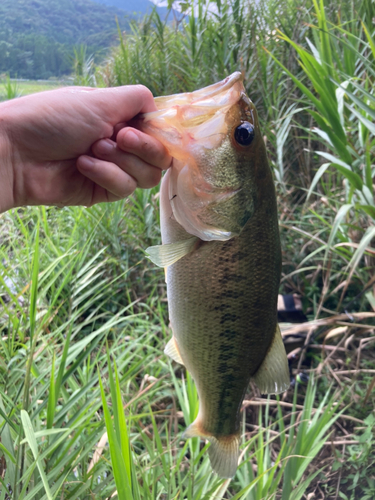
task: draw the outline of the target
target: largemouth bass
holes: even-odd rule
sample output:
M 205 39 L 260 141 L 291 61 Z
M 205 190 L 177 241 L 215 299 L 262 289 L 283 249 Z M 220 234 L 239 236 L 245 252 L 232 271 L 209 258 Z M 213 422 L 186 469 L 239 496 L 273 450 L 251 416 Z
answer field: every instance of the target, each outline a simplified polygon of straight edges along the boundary
M 172 166 L 163 177 L 160 196 L 162 245 L 146 249 L 153 263 L 166 268 L 166 276 L 169 314 L 173 334 L 164 351 L 176 361 L 183 364 L 193 377 L 198 391 L 200 405 L 198 417 L 185 431 L 184 437 L 200 436 L 210 441 L 209 454 L 213 469 L 222 477 L 233 477 L 238 463 L 240 428 L 240 410 L 250 379 L 254 380 L 262 393 L 280 393 L 289 387 L 288 363 L 277 321 L 277 299 L 281 268 L 281 257 L 275 189 L 263 139 L 259 127 L 256 109 L 245 93 L 241 73 L 237 72 L 220 82 L 195 92 L 156 98 L 157 111 L 143 115 L 139 128 L 162 141 L 174 159 Z

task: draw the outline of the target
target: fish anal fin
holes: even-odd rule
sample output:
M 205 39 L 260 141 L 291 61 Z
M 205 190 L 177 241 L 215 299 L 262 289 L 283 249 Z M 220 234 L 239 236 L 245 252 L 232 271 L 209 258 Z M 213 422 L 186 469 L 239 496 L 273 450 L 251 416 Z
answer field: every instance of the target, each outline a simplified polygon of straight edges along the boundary
M 286 391 L 290 384 L 290 377 L 287 357 L 280 330 L 278 325 L 272 342 L 267 354 L 260 367 L 253 377 L 252 377 L 262 394 L 277 394 Z
M 206 431 L 205 430 L 202 424 L 199 415 L 196 420 L 187 428 L 183 434 L 182 438 L 199 437 L 209 440 L 210 444 L 208 451 L 212 468 L 221 478 L 232 478 L 235 474 L 238 466 L 239 448 L 239 444 L 240 438 L 239 434 L 235 434 L 223 436 L 215 436 Z
M 168 342 L 164 350 L 165 355 L 166 354 L 178 363 L 184 365 L 184 363 L 182 359 L 175 339 L 173 335 L 172 337 Z
M 164 267 L 165 268 L 171 265 L 189 253 L 193 251 L 196 245 L 199 240 L 197 237 L 192 237 L 185 240 L 163 245 L 151 246 L 146 249 L 146 253 L 150 260 L 155 264 L 160 267 Z

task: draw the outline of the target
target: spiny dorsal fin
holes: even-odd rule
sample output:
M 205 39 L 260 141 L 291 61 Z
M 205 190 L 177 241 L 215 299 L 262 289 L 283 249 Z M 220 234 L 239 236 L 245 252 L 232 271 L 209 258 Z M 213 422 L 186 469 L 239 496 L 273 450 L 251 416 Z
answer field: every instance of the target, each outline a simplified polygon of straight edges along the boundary
M 184 363 L 179 352 L 179 350 L 174 337 L 172 335 L 172 337 L 168 342 L 164 350 L 165 355 L 166 354 L 178 363 L 184 365 Z
M 235 474 L 238 466 L 239 448 L 239 435 L 235 434 L 227 436 L 223 436 L 215 437 L 203 429 L 199 415 L 198 415 L 197 419 L 186 429 L 182 436 L 183 438 L 198 437 L 209 440 L 210 444 L 208 451 L 212 468 L 221 478 L 232 478 Z
M 280 330 L 277 324 L 275 335 L 267 354 L 260 367 L 253 377 L 254 382 L 255 382 L 262 394 L 277 394 L 286 391 L 290 384 L 290 377 L 287 357 Z
M 185 240 L 163 245 L 151 246 L 146 249 L 146 253 L 147 255 L 153 263 L 160 267 L 167 267 L 174 263 L 192 251 L 199 240 L 196 236 Z

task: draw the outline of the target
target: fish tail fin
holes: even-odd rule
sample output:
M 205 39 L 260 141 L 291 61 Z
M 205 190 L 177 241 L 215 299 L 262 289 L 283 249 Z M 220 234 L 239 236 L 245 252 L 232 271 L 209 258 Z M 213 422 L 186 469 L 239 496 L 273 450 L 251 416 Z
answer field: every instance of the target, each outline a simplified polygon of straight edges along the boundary
M 235 474 L 238 466 L 239 448 L 239 440 L 240 436 L 237 434 L 232 435 L 209 438 L 211 444 L 208 450 L 208 452 L 213 470 L 222 478 L 232 478 Z
M 265 359 L 258 370 L 253 377 L 253 379 L 262 394 L 277 394 L 286 391 L 290 384 L 290 377 L 287 357 L 280 330 L 278 325 L 277 325 L 274 337 Z
M 230 435 L 217 437 L 209 433 L 204 428 L 198 415 L 198 418 L 187 428 L 183 434 L 182 438 L 199 437 L 209 440 L 210 444 L 208 451 L 212 468 L 221 478 L 232 478 L 235 474 L 238 466 L 239 446 L 239 442 L 240 438 L 239 434 Z

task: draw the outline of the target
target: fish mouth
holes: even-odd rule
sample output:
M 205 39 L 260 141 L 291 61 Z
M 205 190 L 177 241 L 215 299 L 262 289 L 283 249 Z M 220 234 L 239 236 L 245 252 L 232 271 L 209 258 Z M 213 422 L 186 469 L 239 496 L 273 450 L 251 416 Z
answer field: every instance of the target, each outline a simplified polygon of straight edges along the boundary
M 175 158 L 182 160 L 186 157 L 189 148 L 197 143 L 207 149 L 213 149 L 219 146 L 228 133 L 228 124 L 226 118 L 228 112 L 245 94 L 243 83 L 243 77 L 240 72 L 236 72 L 219 82 L 193 92 L 155 98 L 155 103 L 158 111 L 146 113 L 140 116 L 140 129 L 152 135 L 161 141 Z
M 241 122 L 243 105 L 251 103 L 247 97 L 243 83 L 243 77 L 240 72 L 236 72 L 221 81 L 197 91 L 156 98 L 155 103 L 158 110 L 141 115 L 138 124 L 139 128 L 162 142 L 174 159 L 172 166 L 163 178 L 163 187 L 168 193 L 174 219 L 189 233 L 204 241 L 220 240 L 225 241 L 237 236 L 241 228 L 235 219 L 232 208 L 230 218 L 225 215 L 220 207 L 233 207 L 235 198 L 242 191 L 242 179 L 234 174 L 215 183 L 215 171 L 221 168 L 215 158 L 222 144 L 225 152 L 233 149 L 232 142 L 233 128 Z
M 191 92 L 159 97 L 155 98 L 155 103 L 158 110 L 166 110 L 174 107 L 175 106 L 185 106 L 187 105 L 195 107 L 211 108 L 209 112 L 210 115 L 214 110 L 227 105 L 233 105 L 233 95 L 227 91 L 232 90 L 243 91 L 243 77 L 241 73 L 237 71 L 223 80 L 202 89 Z M 237 83 L 240 88 L 234 89 Z M 188 121 L 194 118 L 187 116 Z M 235 102 L 238 100 L 239 96 L 236 97 Z

